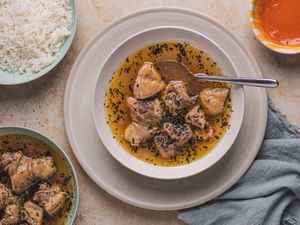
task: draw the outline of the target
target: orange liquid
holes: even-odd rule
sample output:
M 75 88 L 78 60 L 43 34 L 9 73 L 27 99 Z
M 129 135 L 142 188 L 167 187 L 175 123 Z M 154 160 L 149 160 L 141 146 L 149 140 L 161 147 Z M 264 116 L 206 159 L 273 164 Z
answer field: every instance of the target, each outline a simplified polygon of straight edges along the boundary
M 300 0 L 258 0 L 257 5 L 257 15 L 259 22 L 264 30 L 266 35 L 276 42 L 283 45 L 300 45 Z

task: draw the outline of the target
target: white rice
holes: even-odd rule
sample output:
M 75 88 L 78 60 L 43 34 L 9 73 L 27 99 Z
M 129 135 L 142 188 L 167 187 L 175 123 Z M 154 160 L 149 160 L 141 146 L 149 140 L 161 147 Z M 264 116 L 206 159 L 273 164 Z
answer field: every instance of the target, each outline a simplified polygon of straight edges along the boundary
M 37 72 L 46 66 L 54 62 L 60 49 L 66 38 L 66 37 L 70 35 L 70 28 L 72 21 L 72 12 L 70 4 L 70 0 L 0 0 L 0 68 L 10 72 L 29 73 L 33 73 Z

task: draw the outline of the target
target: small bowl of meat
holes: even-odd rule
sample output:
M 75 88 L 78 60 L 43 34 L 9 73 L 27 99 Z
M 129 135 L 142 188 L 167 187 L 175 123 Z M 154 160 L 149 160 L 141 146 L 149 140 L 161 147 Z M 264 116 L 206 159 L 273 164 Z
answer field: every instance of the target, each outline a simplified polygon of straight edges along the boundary
M 221 49 L 218 45 L 202 34 L 186 28 L 173 27 L 158 27 L 143 31 L 134 35 L 123 42 L 111 53 L 103 64 L 96 82 L 93 109 L 95 125 L 99 136 L 107 149 L 115 159 L 131 170 L 148 177 L 160 179 L 176 179 L 188 177 L 199 173 L 209 168 L 224 156 L 234 142 L 238 134 L 242 123 L 244 111 L 244 94 L 242 86 L 210 82 L 202 82 L 195 80 L 194 73 L 204 73 L 208 75 L 221 76 L 228 74 L 238 76 L 235 67 L 228 54 Z
M 77 179 L 75 171 L 69 158 L 60 147 L 47 137 L 37 132 L 27 128 L 11 126 L 12 127 L 0 127 L 0 224 L 6 224 L 13 225 L 18 224 L 41 225 L 55 225 L 59 224 L 64 225 L 72 225 L 77 211 L 79 195 L 79 191 Z

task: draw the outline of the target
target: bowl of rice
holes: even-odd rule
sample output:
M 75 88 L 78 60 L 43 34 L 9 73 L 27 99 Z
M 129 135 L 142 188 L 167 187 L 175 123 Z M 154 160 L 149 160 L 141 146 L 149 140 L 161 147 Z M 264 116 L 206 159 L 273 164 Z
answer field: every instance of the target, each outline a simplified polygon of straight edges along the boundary
M 73 40 L 75 34 L 77 22 L 77 17 L 76 0 L 0 0 L 0 85 L 13 85 L 25 83 L 36 79 L 44 75 L 54 68 L 63 58 L 69 49 Z

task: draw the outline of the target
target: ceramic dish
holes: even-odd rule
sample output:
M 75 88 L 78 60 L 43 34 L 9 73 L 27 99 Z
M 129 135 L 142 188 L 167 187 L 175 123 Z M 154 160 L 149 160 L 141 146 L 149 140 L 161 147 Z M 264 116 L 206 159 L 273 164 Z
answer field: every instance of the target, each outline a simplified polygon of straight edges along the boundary
M 72 201 L 70 205 L 71 207 L 66 216 L 65 217 L 65 223 L 62 225 L 72 225 L 75 219 L 76 214 L 77 212 L 79 197 L 79 188 L 76 173 L 71 161 L 65 153 L 62 148 L 58 146 L 55 142 L 44 135 L 33 130 L 27 128 L 14 126 L 3 126 L 1 127 L 0 128 L 0 136 L 11 135 L 22 135 L 30 137 L 38 140 L 43 142 L 53 150 L 65 161 L 65 165 L 69 171 L 69 172 L 71 176 L 71 181 L 70 181 L 73 188 L 73 193 L 70 194 L 73 196 L 71 201 Z
M 72 9 L 72 22 L 70 30 L 71 30 L 71 34 L 67 37 L 59 52 L 56 54 L 58 54 L 55 61 L 49 65 L 41 69 L 39 72 L 31 74 L 25 74 L 11 73 L 6 70 L 4 70 L 0 69 L 0 85 L 15 85 L 24 83 L 29 82 L 41 77 L 46 74 L 54 68 L 64 57 L 68 51 L 73 41 L 75 35 L 77 24 L 77 11 L 76 0 L 70 0 L 70 2 Z
M 95 126 L 102 141 L 110 153 L 122 164 L 128 168 L 142 175 L 154 178 L 163 179 L 177 179 L 187 177 L 198 173 L 205 170 L 221 159 L 230 148 L 238 134 L 243 119 L 244 109 L 244 95 L 242 86 L 232 86 L 232 108 L 233 112 L 231 116 L 230 124 L 230 128 L 225 134 L 217 145 L 206 155 L 198 160 L 186 165 L 169 167 L 157 166 L 140 160 L 129 153 L 113 138 L 113 134 L 110 127 L 107 123 L 106 109 L 104 105 L 106 96 L 107 86 L 113 75 L 117 67 L 133 52 L 147 45 L 160 41 L 160 42 L 169 41 L 187 42 L 209 54 L 220 66 L 225 74 L 230 74 L 237 75 L 236 69 L 228 55 L 214 42 L 200 33 L 180 27 L 155 27 L 141 32 L 129 38 L 118 46 L 108 57 L 103 64 L 97 79 L 95 87 L 93 107 Z
M 256 7 L 258 0 L 251 0 L 250 3 L 249 18 L 251 27 L 257 39 L 265 46 L 271 50 L 282 54 L 299 54 L 300 52 L 300 46 L 294 45 L 283 45 L 276 43 L 270 38 L 266 35 L 265 35 L 259 22 L 257 19 L 256 14 Z
M 232 34 L 218 22 L 207 16 L 191 10 L 168 7 L 143 10 L 122 18 L 104 30 L 93 39 L 80 54 L 72 68 L 66 88 L 64 104 L 64 119 L 68 138 L 76 157 L 84 170 L 98 186 L 115 197 L 129 204 L 144 208 L 158 210 L 178 210 L 202 204 L 220 195 L 238 181 L 250 166 L 256 156 L 262 142 L 266 128 L 267 114 L 267 97 L 265 89 L 260 89 L 245 87 L 245 113 L 241 129 L 238 137 L 226 155 L 212 167 L 199 174 L 186 178 L 175 180 L 162 180 L 149 178 L 138 174 L 127 169 L 114 159 L 106 149 L 98 136 L 94 123 L 92 108 L 94 90 L 92 89 L 103 63 L 108 55 L 122 42 L 138 32 L 160 26 L 177 26 L 184 27 L 201 32 L 218 44 L 231 58 L 239 74 L 252 74 L 256 77 L 262 77 L 261 72 L 254 58 Z M 82 199 L 95 199 L 87 192 L 81 192 Z

